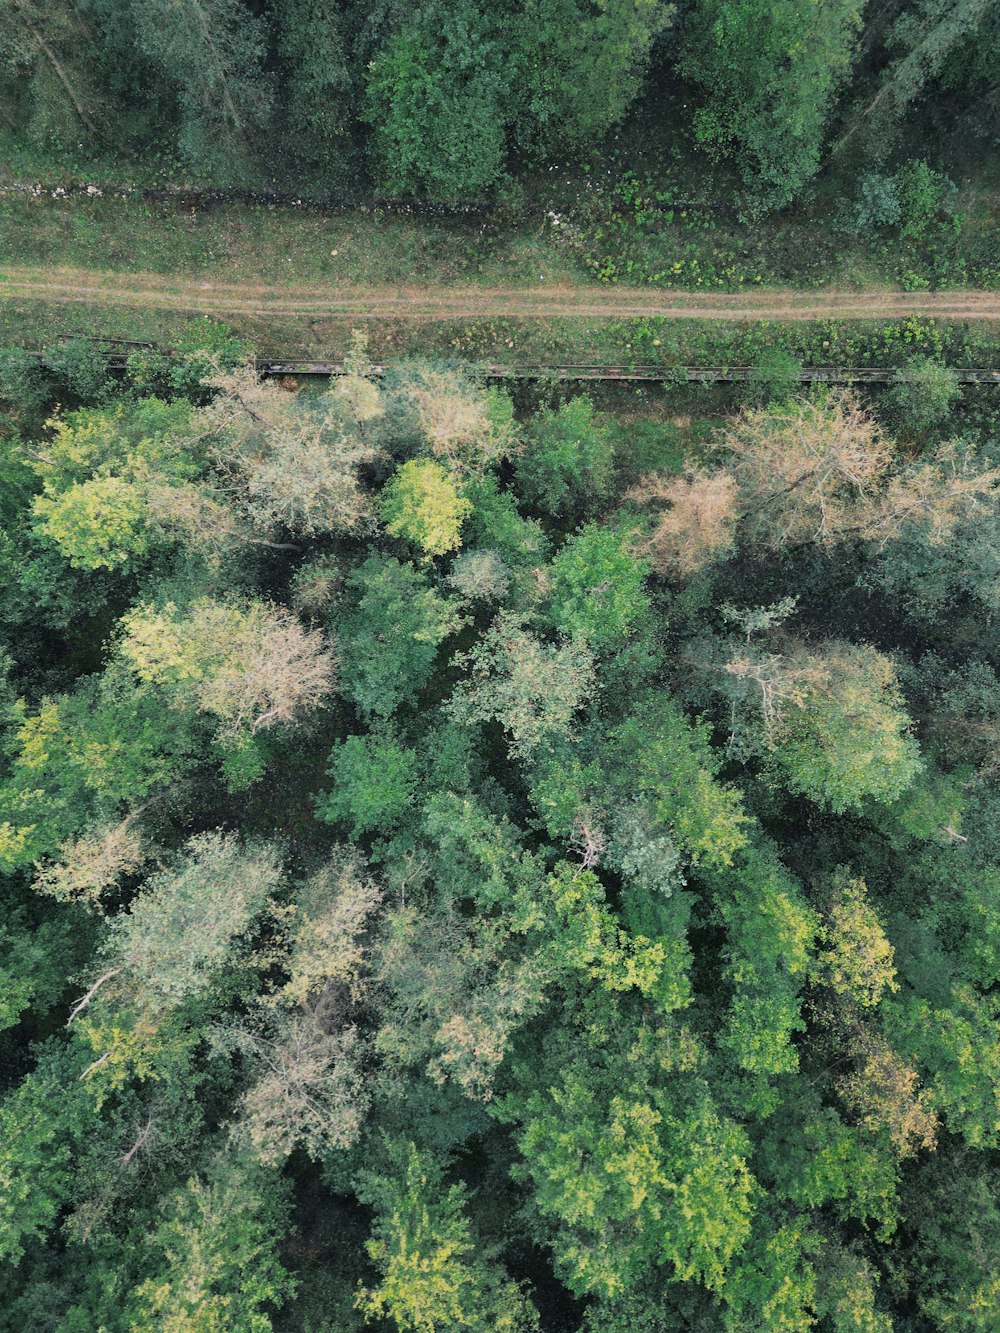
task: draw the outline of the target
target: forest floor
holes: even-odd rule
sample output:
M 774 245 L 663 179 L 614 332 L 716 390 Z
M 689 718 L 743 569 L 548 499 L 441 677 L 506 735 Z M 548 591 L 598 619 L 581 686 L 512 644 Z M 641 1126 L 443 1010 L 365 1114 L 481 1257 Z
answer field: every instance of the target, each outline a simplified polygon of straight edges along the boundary
M 554 283 L 531 286 L 433 286 L 420 284 L 280 286 L 170 277 L 147 273 L 97 272 L 79 268 L 58 268 L 6 265 L 0 272 L 0 299 L 24 299 L 49 303 L 171 311 L 225 318 L 230 316 L 415 320 L 558 318 L 753 320 L 811 321 L 821 319 L 897 319 L 909 317 L 969 320 L 1000 320 L 1000 292 L 963 290 L 908 292 L 880 289 L 867 291 L 763 289 L 724 294 L 627 287 L 583 288 Z

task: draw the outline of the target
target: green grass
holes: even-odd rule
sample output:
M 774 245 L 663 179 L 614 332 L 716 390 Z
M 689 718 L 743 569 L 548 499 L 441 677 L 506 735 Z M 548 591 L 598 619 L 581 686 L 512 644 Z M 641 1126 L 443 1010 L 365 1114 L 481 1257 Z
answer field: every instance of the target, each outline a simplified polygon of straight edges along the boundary
M 588 274 L 541 229 L 411 217 L 361 210 L 321 212 L 287 207 L 225 204 L 197 210 L 174 203 L 158 205 L 130 196 L 56 198 L 0 196 L 0 264 L 63 267 L 197 277 L 210 273 L 215 281 L 266 285 L 440 283 L 538 284 L 542 273 L 545 281 L 588 282 Z
M 806 365 L 902 366 L 919 357 L 932 356 L 952 365 L 1000 368 L 1000 331 L 994 323 L 952 322 L 917 317 L 893 321 L 737 322 L 653 318 L 618 320 L 595 318 L 446 320 L 413 322 L 378 319 L 237 315 L 226 319 L 227 326 L 254 346 L 260 355 L 337 360 L 349 349 L 352 330 L 367 332 L 371 355 L 377 360 L 416 355 L 505 362 L 747 366 L 756 364 L 771 349 L 780 348 Z M 0 346 L 46 347 L 64 336 L 100 335 L 152 342 L 169 349 L 193 321 L 188 313 L 162 310 L 13 299 L 0 301 Z
M 362 285 L 409 283 L 567 284 L 622 283 L 702 290 L 738 290 L 764 285 L 931 288 L 945 286 L 1000 287 L 1000 202 L 994 190 L 966 190 L 957 216 L 929 221 L 919 235 L 905 239 L 876 232 L 853 239 L 834 229 L 830 207 L 806 206 L 751 226 L 709 204 L 672 203 L 673 194 L 626 174 L 588 190 L 574 184 L 559 207 L 563 223 L 550 223 L 543 194 L 519 211 L 499 208 L 491 214 L 452 219 L 373 208 L 328 209 L 236 203 L 195 206 L 196 195 L 156 204 L 128 191 L 109 191 L 103 197 L 0 195 L 0 265 L 63 266 L 196 277 L 211 274 L 214 281 L 285 285 L 339 282 Z

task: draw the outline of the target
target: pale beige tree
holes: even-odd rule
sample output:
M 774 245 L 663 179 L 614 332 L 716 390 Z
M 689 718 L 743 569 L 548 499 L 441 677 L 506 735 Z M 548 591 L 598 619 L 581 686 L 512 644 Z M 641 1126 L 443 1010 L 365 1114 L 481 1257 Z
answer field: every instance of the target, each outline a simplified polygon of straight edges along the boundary
M 771 652 L 748 645 L 731 655 L 721 668 L 727 675 L 747 689 L 748 697 L 745 701 L 736 696 L 737 703 L 748 702 L 763 724 L 764 740 L 768 748 L 775 743 L 779 726 L 791 709 L 802 709 L 807 705 L 811 692 L 828 688 L 832 668 L 822 656 L 791 645 L 788 652 Z
M 352 419 L 361 424 L 377 419 L 385 414 L 385 398 L 381 389 L 374 379 L 375 368 L 370 359 L 367 334 L 360 330 L 353 330 L 350 339 L 350 347 L 343 360 L 343 374 L 334 381 L 329 390 L 334 397 L 343 401 Z
M 203 439 L 223 442 L 222 447 L 237 453 L 262 447 L 262 437 L 269 432 L 292 427 L 300 409 L 295 396 L 281 389 L 273 380 L 262 378 L 251 360 L 239 367 L 216 370 L 204 380 L 215 391 L 212 401 L 197 414 L 196 427 Z
M 358 373 L 348 373 L 338 378 L 331 387 L 330 391 L 333 397 L 343 403 L 350 417 L 361 425 L 375 420 L 385 414 L 385 403 L 383 394 L 378 385 L 371 380 Z
M 214 376 L 210 381 L 217 395 L 201 413 L 197 425 L 210 444 L 213 461 L 234 502 L 240 506 L 259 536 L 283 530 L 306 535 L 357 530 L 371 516 L 369 503 L 358 470 L 381 455 L 378 446 L 365 435 L 365 424 L 380 414 L 381 404 L 360 388 L 364 381 L 333 389 L 319 396 L 290 394 L 269 381 L 263 381 L 250 365 Z
M 225 963 L 236 941 L 268 901 L 281 880 L 282 866 L 277 851 L 268 844 L 244 843 L 234 835 L 218 830 L 190 838 L 179 861 L 150 877 L 127 911 L 112 919 L 107 955 L 132 990 L 155 997 L 158 1004 L 174 1004 L 203 988 Z
M 402 387 L 403 394 L 415 407 L 421 431 L 433 455 L 450 466 L 459 474 L 480 474 L 503 458 L 511 456 L 519 448 L 519 436 L 509 397 L 498 390 L 481 388 L 460 371 L 427 367 L 411 368 Z
M 267 441 L 267 451 L 256 457 L 244 456 L 241 461 L 245 491 L 243 504 L 258 531 L 286 530 L 307 536 L 324 533 L 358 531 L 371 517 L 371 503 L 358 475 L 358 469 L 379 456 L 378 448 L 347 428 L 331 413 L 316 412 L 296 422 L 293 428 L 270 432 Z
M 88 1078 L 103 1068 L 115 1086 L 133 1077 L 158 1077 L 161 1066 L 169 1061 L 171 1048 L 182 1049 L 187 1039 L 176 1017 L 184 1003 L 210 986 L 235 956 L 252 922 L 270 906 L 283 872 L 279 854 L 269 844 L 245 842 L 219 829 L 190 838 L 179 856 L 147 878 L 128 908 L 110 919 L 108 933 L 99 956 L 100 972 L 72 1008 L 67 1021 L 98 1054 L 80 1077 Z M 253 954 L 243 949 L 249 963 Z
M 278 1166 L 299 1146 L 315 1159 L 352 1146 L 359 1136 L 370 1100 L 362 1068 L 367 1049 L 355 1026 L 342 1023 L 335 1000 L 328 992 L 297 1012 L 278 1015 L 273 1032 L 265 1036 L 243 1029 L 232 1043 L 256 1062 L 259 1076 L 241 1100 L 235 1134 L 246 1142 L 260 1162 Z
M 874 1133 L 885 1132 L 901 1157 L 910 1156 L 920 1149 L 934 1149 L 937 1140 L 938 1118 L 929 1089 L 921 1088 L 918 1071 L 896 1053 L 882 1035 L 866 1025 L 853 1034 L 849 1048 L 854 1064 L 851 1071 L 837 1080 L 837 1091 L 846 1104 L 868 1130 Z
M 256 541 L 248 525 L 232 505 L 208 484 L 152 482 L 146 490 L 147 525 L 165 537 L 180 541 L 183 546 L 211 560 L 215 560 Z
M 306 1005 L 333 983 L 343 987 L 356 1000 L 362 988 L 366 961 L 365 935 L 371 918 L 382 900 L 381 892 L 356 850 L 344 847 L 338 850 L 321 870 L 309 879 L 299 895 L 297 906 L 298 922 L 289 957 L 289 980 L 280 992 L 281 1003 Z
M 333 1149 L 351 1147 L 359 1134 L 369 1100 L 362 1072 L 369 1051 L 352 1016 L 356 1006 L 365 999 L 370 984 L 367 932 L 382 895 L 359 855 L 352 848 L 341 848 L 302 888 L 295 906 L 294 933 L 287 956 L 288 982 L 277 990 L 254 1021 L 218 1034 L 217 1044 L 244 1052 L 257 1066 L 257 1078 L 242 1099 L 236 1132 L 264 1163 L 278 1164 L 299 1146 L 318 1159 Z
M 62 845 L 55 857 L 36 865 L 34 886 L 37 891 L 47 894 L 63 902 L 79 902 L 91 908 L 100 908 L 102 897 L 124 877 L 138 871 L 148 859 L 151 850 L 134 814 L 130 814 L 119 822 L 96 825 L 77 838 Z
M 389 1067 L 423 1067 L 435 1083 L 451 1082 L 471 1099 L 489 1101 L 494 1094 L 494 1084 L 514 1033 L 539 1006 L 547 977 L 544 963 L 533 957 L 512 960 L 508 955 L 508 932 L 498 922 L 468 920 L 452 910 L 424 912 L 403 905 L 385 915 L 372 961 L 381 1009 L 376 1048 Z
M 870 413 L 851 392 L 843 391 L 812 400 L 797 399 L 778 407 L 745 410 L 721 434 L 717 446 L 738 486 L 742 533 L 753 543 L 775 551 L 809 542 L 828 546 L 850 539 L 888 543 L 910 527 L 919 527 L 929 543 L 945 542 L 959 524 L 995 511 L 1000 469 L 983 467 L 969 448 L 957 442 L 946 442 L 930 458 L 911 462 L 901 455 Z
M 940 545 L 948 540 L 958 526 L 996 512 L 1000 481 L 1000 468 L 983 468 L 970 449 L 955 440 L 940 445 L 931 458 L 917 463 L 891 477 L 876 503 L 861 518 L 861 532 L 864 537 L 885 545 L 909 526 L 918 527 L 928 544 Z
M 716 445 L 739 488 L 743 530 L 752 543 L 776 550 L 807 542 L 829 545 L 859 531 L 859 507 L 874 505 L 894 458 L 893 446 L 869 411 L 848 391 L 813 400 L 797 399 L 777 407 L 746 409 L 721 433 Z
M 183 609 L 170 602 L 159 608 L 149 605 L 140 606 L 124 617 L 120 653 L 141 681 L 161 686 L 175 704 L 212 714 L 219 720 L 220 736 L 232 740 L 278 724 L 286 724 L 306 716 L 327 701 L 335 686 L 336 658 L 321 630 L 305 627 L 286 609 L 257 601 L 235 602 L 201 598 Z
M 690 466 L 682 475 L 667 477 L 655 474 L 644 477 L 627 493 L 626 498 L 640 505 L 654 507 L 655 515 L 645 539 L 640 542 L 641 553 L 649 559 L 654 569 L 663 576 L 685 579 L 732 552 L 738 515 L 736 482 L 725 469 L 710 471 Z

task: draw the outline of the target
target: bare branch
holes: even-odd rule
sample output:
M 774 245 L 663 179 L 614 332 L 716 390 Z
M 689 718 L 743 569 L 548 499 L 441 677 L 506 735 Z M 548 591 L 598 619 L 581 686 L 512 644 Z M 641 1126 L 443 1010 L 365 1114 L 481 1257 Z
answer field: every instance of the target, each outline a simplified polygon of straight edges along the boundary
M 122 967 L 116 967 L 105 972 L 92 986 L 72 1010 L 65 1026 L 69 1028 L 76 1017 L 90 1002 L 101 986 L 122 971 Z

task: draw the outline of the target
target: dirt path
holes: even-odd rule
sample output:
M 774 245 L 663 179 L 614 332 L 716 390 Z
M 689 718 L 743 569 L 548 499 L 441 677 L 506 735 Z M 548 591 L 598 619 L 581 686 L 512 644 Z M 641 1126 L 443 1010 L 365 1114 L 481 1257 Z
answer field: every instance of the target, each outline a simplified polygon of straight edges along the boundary
M 781 289 L 758 289 L 734 295 L 684 292 L 652 288 L 543 286 L 529 288 L 392 286 L 265 286 L 71 269 L 10 268 L 0 269 L 0 300 L 29 299 L 57 303 L 135 307 L 201 314 L 411 320 L 437 320 L 491 318 L 610 318 L 653 317 L 734 320 L 890 319 L 916 315 L 953 319 L 1000 320 L 1000 292 L 978 291 L 901 292 L 892 290 L 799 292 Z

